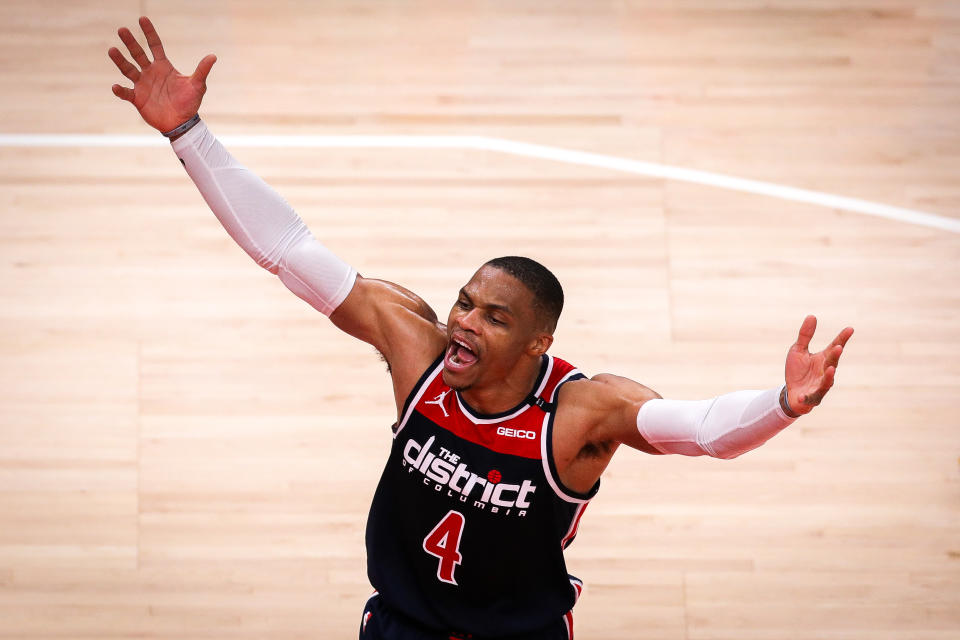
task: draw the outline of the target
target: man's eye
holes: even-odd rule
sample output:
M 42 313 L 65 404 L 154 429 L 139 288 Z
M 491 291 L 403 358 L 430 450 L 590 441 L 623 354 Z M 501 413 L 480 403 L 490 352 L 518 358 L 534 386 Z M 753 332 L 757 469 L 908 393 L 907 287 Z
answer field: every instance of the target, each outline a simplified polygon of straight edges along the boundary
M 462 309 L 466 309 L 468 308 L 468 304 L 466 301 L 462 300 L 458 300 L 457 305 L 458 307 Z
M 491 323 L 496 325 L 500 325 L 504 324 L 503 322 L 492 316 L 488 316 L 489 320 Z

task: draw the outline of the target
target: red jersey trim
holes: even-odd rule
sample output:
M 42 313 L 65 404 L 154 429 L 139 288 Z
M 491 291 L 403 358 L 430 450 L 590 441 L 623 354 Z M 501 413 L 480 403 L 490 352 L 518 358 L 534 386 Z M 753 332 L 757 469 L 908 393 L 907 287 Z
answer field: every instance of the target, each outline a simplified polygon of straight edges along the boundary
M 441 353 L 431 366 L 427 368 L 412 390 L 405 403 L 402 417 L 394 430 L 393 434 L 394 440 L 408 421 L 414 409 L 433 380 L 442 371 L 443 353 Z
M 475 424 L 494 424 L 515 418 L 532 406 L 525 400 L 515 408 L 502 414 L 488 415 L 482 414 L 476 411 L 465 402 L 457 390 L 456 396 L 460 409 L 469 420 Z M 534 396 L 539 397 L 548 383 L 553 370 L 554 360 L 553 356 L 545 355 L 545 362 L 539 374 Z
M 533 405 L 531 398 L 552 399 L 559 384 L 575 375 L 582 375 L 568 363 L 545 353 L 533 394 L 521 404 L 500 414 L 487 415 L 481 414 L 464 405 L 458 394 L 443 382 L 441 375 L 443 368 L 442 356 L 425 372 L 407 399 L 401 419 L 394 432 L 395 438 L 409 421 L 415 412 L 433 424 L 465 440 L 499 453 L 532 459 L 542 459 L 542 429 L 548 426 L 549 406 Z M 546 470 L 553 465 L 545 465 Z

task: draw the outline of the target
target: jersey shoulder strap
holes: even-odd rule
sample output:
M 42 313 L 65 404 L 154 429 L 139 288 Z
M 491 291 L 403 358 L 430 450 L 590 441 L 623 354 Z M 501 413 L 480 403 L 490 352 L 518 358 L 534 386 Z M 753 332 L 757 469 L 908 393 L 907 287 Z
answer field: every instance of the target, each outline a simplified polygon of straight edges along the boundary
M 564 485 L 561 479 L 554 460 L 553 443 L 553 429 L 556 416 L 557 394 L 562 385 L 573 380 L 583 379 L 587 377 L 570 363 L 555 357 L 551 373 L 540 397 L 549 411 L 544 407 L 543 427 L 541 431 L 541 457 L 545 476 L 557 497 L 566 502 L 577 506 L 577 512 L 564 539 L 564 546 L 569 544 L 576 533 L 576 524 L 586 505 L 599 490 L 599 479 L 589 491 L 584 493 L 575 491 Z
M 556 408 L 555 395 L 560 386 L 568 381 L 587 377 L 570 363 L 562 359 L 550 356 L 550 361 L 546 378 L 541 388 L 534 391 L 527 397 L 526 402 L 539 408 L 546 413 L 553 413 Z

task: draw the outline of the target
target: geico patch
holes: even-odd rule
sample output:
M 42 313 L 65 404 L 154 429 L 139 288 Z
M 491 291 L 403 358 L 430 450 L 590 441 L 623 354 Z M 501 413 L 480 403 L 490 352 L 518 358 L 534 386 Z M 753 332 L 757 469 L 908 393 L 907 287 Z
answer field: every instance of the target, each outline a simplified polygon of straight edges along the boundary
M 497 432 L 498 435 L 503 435 L 508 437 L 523 438 L 532 440 L 536 440 L 536 433 L 533 431 L 516 429 L 504 427 L 498 427 Z

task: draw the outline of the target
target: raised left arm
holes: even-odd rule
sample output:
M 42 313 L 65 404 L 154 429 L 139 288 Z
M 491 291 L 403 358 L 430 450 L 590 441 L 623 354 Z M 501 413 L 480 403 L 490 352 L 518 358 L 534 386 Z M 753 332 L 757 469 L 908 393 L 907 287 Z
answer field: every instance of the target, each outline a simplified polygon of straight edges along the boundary
M 801 415 L 808 413 L 817 405 L 832 386 L 839 358 L 854 329 L 847 327 L 821 352 L 812 355 L 807 348 L 816 326 L 816 318 L 808 315 L 801 326 L 798 339 L 788 352 L 785 368 L 786 384 L 763 390 L 741 390 L 704 400 L 677 400 L 663 399 L 645 387 L 627 379 L 604 374 L 593 378 L 596 400 L 592 403 L 593 427 L 585 434 L 588 441 L 623 443 L 646 452 L 672 453 L 691 456 L 707 455 L 723 459 L 733 458 L 758 447 L 788 426 Z

